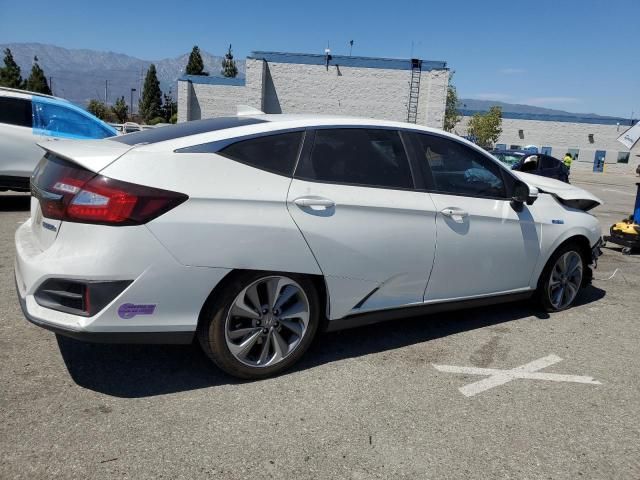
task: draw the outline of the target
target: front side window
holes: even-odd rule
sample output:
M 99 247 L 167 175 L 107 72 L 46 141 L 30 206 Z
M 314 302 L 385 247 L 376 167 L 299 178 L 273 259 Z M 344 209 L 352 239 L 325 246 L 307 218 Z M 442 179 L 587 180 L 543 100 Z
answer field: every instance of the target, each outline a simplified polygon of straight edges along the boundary
M 0 97 L 0 123 L 4 123 L 17 126 L 27 127 L 32 128 L 32 108 L 30 100 L 21 98 L 5 97 Z
M 113 136 L 114 134 L 105 128 L 97 121 L 91 117 L 76 111 L 66 106 L 35 99 L 33 101 L 33 116 L 34 122 L 33 126 L 40 134 L 60 137 L 94 139 L 100 139 Z
M 458 142 L 437 135 L 417 134 L 419 162 L 426 178 L 432 177 L 433 181 L 432 189 L 436 192 L 469 196 L 500 198 L 506 197 L 506 190 L 500 166 L 480 153 Z
M 218 153 L 233 160 L 241 162 L 257 168 L 288 176 L 292 175 L 295 164 L 304 132 L 288 132 L 286 133 L 263 136 L 240 141 L 232 144 L 222 149 Z
M 364 186 L 409 189 L 414 186 L 408 159 L 398 131 L 383 129 L 343 128 L 339 129 L 320 129 L 316 131 L 311 155 L 302 162 L 296 172 L 296 177 L 316 181 Z

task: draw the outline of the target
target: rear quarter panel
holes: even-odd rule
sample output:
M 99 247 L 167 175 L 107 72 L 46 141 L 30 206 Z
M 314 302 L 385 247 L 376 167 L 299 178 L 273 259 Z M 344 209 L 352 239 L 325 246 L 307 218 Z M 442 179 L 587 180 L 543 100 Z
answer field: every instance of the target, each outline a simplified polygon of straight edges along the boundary
M 242 164 L 215 154 L 163 153 L 136 149 L 128 153 L 100 172 L 108 177 L 188 194 L 189 198 L 185 203 L 147 224 L 149 229 L 180 263 L 191 266 L 220 267 L 234 269 L 269 270 L 316 274 L 321 273 L 317 263 L 300 232 L 288 213 L 286 199 L 291 179 Z

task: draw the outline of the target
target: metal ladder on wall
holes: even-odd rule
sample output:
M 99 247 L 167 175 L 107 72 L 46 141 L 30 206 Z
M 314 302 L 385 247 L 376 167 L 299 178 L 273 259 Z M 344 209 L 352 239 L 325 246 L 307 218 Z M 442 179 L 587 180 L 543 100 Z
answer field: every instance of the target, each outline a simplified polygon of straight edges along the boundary
M 417 112 L 418 108 L 421 73 L 421 60 L 417 59 L 411 59 L 411 76 L 409 96 L 407 118 L 407 122 L 412 123 L 417 123 Z

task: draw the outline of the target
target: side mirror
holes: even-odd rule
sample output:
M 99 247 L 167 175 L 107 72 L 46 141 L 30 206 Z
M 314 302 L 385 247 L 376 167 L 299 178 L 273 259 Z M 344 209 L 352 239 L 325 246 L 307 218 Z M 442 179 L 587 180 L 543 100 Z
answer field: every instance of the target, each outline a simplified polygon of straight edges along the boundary
M 530 186 L 523 182 L 518 180 L 515 185 L 513 189 L 512 202 L 516 203 L 521 205 L 525 203 L 528 205 L 532 205 L 538 197 L 538 189 Z

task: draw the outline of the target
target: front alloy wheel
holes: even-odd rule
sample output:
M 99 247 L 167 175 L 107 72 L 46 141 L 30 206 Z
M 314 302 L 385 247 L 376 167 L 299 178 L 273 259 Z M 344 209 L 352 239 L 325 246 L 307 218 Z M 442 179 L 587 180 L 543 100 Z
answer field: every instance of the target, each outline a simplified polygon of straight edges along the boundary
M 581 257 L 576 251 L 569 251 L 560 256 L 552 269 L 550 279 L 548 283 L 548 293 L 551 305 L 557 310 L 561 310 L 569 306 L 575 300 L 581 284 L 583 275 L 583 262 Z
M 550 312 L 563 310 L 571 306 L 574 302 L 582 285 L 585 274 L 585 264 L 584 259 L 578 248 L 572 245 L 567 245 L 556 251 L 549 261 L 541 277 L 538 289 L 538 297 L 546 311 Z

